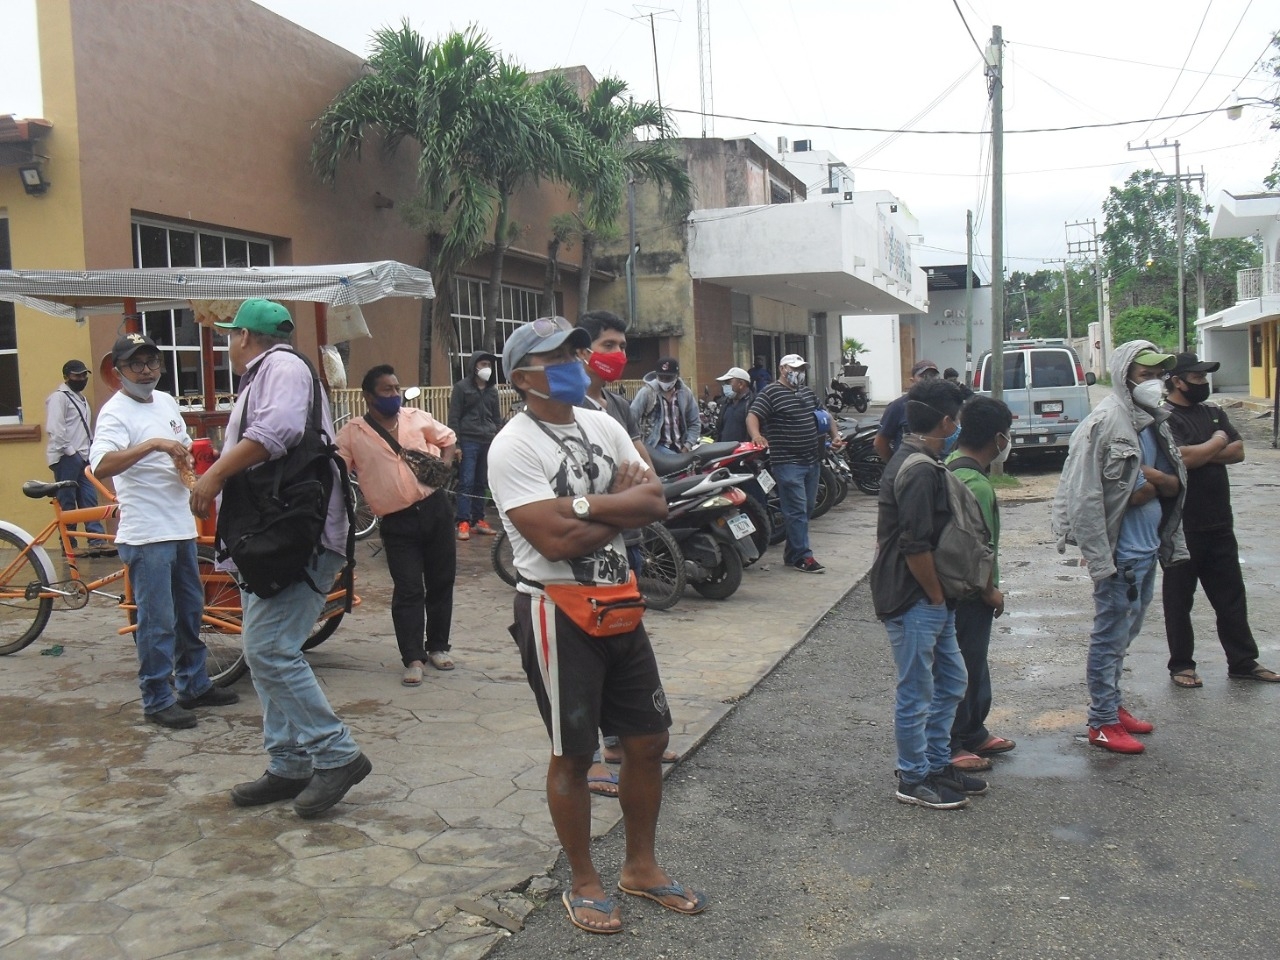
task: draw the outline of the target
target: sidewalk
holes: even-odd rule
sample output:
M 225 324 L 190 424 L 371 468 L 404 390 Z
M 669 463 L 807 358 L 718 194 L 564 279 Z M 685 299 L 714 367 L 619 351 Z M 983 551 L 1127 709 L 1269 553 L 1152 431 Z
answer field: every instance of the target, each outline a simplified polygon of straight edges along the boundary
M 46 632 L 23 652 L 0 660 L 0 722 L 11 732 L 0 754 L 0 949 L 8 960 L 23 958 L 233 958 L 481 957 L 498 938 L 532 905 L 517 894 L 483 903 L 545 875 L 560 853 L 543 798 L 548 741 L 508 632 L 511 591 L 491 572 L 487 537 L 460 544 L 453 638 L 455 672 L 428 671 L 421 688 L 404 688 L 389 614 L 390 580 L 376 538 L 359 545 L 361 605 L 310 658 L 330 699 L 374 764 L 373 773 L 330 813 L 315 821 L 299 821 L 287 804 L 244 810 L 230 805 L 228 787 L 263 771 L 259 704 L 248 679 L 237 683 L 241 704 L 202 712 L 196 730 L 170 731 L 142 722 L 131 642 L 115 634 L 124 619 L 108 600 L 97 599 L 82 611 L 55 611 Z M 746 572 L 741 590 L 727 602 L 705 601 L 690 589 L 674 610 L 647 614 L 673 715 L 672 746 L 684 754 L 693 748 L 866 572 L 874 555 L 875 500 L 852 489 L 845 502 L 812 524 L 813 548 L 828 570 L 824 576 L 804 575 L 783 566 L 779 546 Z M 594 831 L 602 835 L 620 819 L 616 800 L 594 799 Z

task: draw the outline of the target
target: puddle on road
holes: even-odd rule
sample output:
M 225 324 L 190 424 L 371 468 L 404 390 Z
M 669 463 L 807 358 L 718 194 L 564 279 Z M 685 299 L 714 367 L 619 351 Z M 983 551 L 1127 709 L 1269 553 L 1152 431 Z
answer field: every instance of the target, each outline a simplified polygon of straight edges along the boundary
M 1058 825 L 1050 829 L 1050 834 L 1054 839 L 1064 842 L 1077 845 L 1088 845 L 1100 841 L 1100 834 L 1089 824 Z

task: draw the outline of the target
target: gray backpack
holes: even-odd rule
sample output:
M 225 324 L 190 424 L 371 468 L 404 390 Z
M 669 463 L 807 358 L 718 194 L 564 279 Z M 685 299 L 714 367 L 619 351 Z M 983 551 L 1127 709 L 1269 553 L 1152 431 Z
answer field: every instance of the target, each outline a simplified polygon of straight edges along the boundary
M 945 596 L 950 599 L 958 599 L 985 590 L 990 582 L 994 561 L 994 551 L 990 545 L 990 535 L 978 501 L 966 484 L 952 473 L 945 465 L 922 453 L 910 453 L 898 470 L 894 485 L 894 498 L 900 498 L 905 474 L 919 463 L 942 471 L 945 476 L 951 518 L 943 527 L 933 554 L 935 568 Z

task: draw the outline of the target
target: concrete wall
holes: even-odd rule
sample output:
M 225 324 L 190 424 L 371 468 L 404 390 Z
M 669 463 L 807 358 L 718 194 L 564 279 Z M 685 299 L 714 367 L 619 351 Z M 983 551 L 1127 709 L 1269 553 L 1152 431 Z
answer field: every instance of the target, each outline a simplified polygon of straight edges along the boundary
M 933 360 L 941 370 L 951 366 L 964 375 L 966 350 L 965 290 L 953 291 L 935 291 L 930 293 L 930 309 L 928 313 L 913 315 L 910 319 L 916 330 L 916 355 L 914 359 L 904 358 L 910 362 L 924 358 Z M 982 353 L 991 347 L 990 327 L 991 293 L 989 286 L 973 290 L 973 360 L 975 364 Z
M 871 379 L 871 401 L 876 402 L 888 402 L 901 394 L 902 387 L 900 355 L 899 318 L 895 315 L 859 315 L 843 317 L 843 335 L 856 338 L 867 348 L 867 352 L 858 355 L 858 361 L 868 366 L 868 375 Z

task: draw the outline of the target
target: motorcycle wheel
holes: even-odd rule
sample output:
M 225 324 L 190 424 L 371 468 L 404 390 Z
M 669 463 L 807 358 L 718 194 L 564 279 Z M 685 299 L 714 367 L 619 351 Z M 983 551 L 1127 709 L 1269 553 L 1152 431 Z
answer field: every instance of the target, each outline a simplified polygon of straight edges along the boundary
M 868 407 L 868 400 L 865 394 L 860 394 L 854 401 L 853 406 L 858 413 L 864 413 Z
M 771 492 L 767 498 L 766 507 L 771 525 L 771 534 L 769 540 L 769 545 L 776 545 L 786 540 L 785 520 L 776 492 Z
M 743 564 L 741 556 L 736 549 L 727 544 L 721 544 L 721 562 L 710 578 L 691 584 L 700 595 L 709 599 L 722 600 L 731 596 L 741 584 L 743 573 Z
M 833 392 L 828 394 L 825 400 L 825 405 L 828 410 L 834 414 L 838 414 L 844 410 L 845 404 L 843 400 L 838 394 Z
M 810 514 L 810 520 L 819 518 L 829 511 L 834 504 L 838 485 L 838 481 L 830 467 L 822 463 L 820 470 L 817 492 L 814 508 Z
M 642 556 L 642 566 L 637 576 L 639 588 L 649 608 L 660 610 L 670 609 L 678 602 L 686 584 L 686 573 L 683 555 L 674 537 L 663 524 L 656 522 L 645 527 L 642 532 L 642 540 L 638 546 Z
M 768 510 L 752 497 L 748 496 L 739 509 L 750 518 L 756 530 L 751 536 L 758 555 L 757 560 L 744 561 L 744 566 L 750 566 L 763 556 L 772 542 L 773 526 Z
M 879 494 L 881 477 L 884 469 L 884 463 L 876 453 L 866 452 L 850 458 L 849 463 L 854 483 L 862 493 L 874 496 Z
M 832 465 L 832 470 L 837 482 L 836 490 L 836 494 L 833 506 L 837 506 L 845 500 L 848 494 L 851 484 L 850 479 L 847 475 L 847 468 L 843 469 L 837 465 Z

